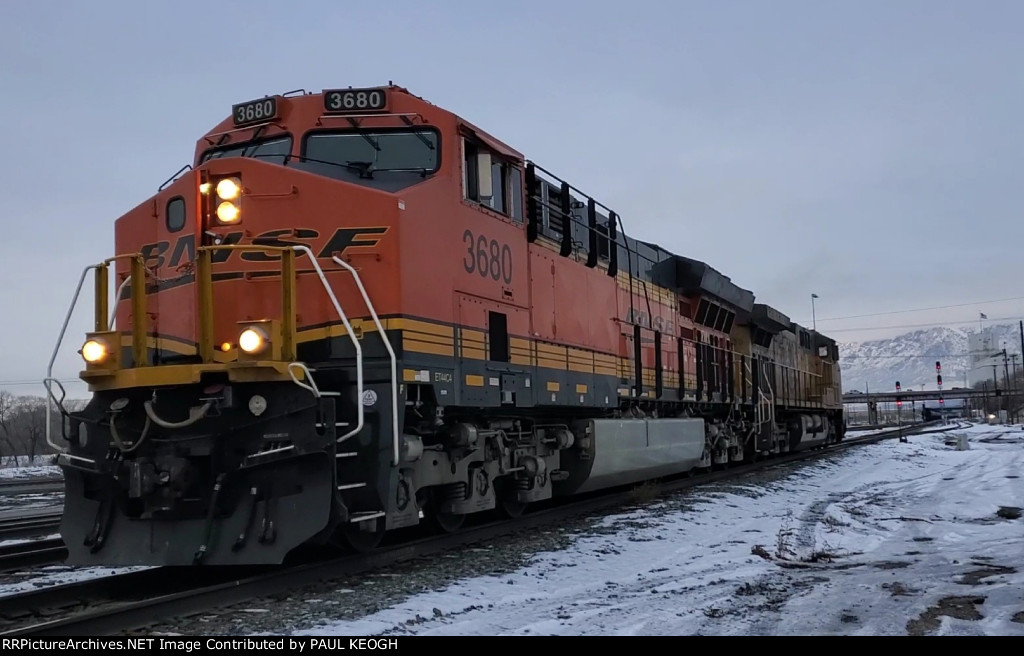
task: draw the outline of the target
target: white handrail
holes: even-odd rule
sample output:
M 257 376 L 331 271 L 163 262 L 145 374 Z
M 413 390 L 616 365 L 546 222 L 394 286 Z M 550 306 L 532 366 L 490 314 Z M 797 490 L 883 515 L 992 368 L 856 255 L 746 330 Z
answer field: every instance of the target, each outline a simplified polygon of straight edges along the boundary
M 288 372 L 293 382 L 298 386 L 309 391 L 315 397 L 319 399 L 322 395 L 312 376 L 312 374 L 309 369 L 304 363 L 298 362 L 291 362 L 287 368 Z M 299 369 L 303 372 L 304 376 L 309 382 L 309 384 L 304 383 L 299 380 L 293 371 L 293 367 Z
M 53 396 L 52 385 L 54 381 L 53 374 L 53 367 L 61 346 L 87 274 L 91 270 L 96 269 L 100 265 L 88 265 L 83 270 L 78 283 L 71 303 L 68 309 L 56 344 L 51 355 L 43 383 L 47 391 L 47 406 L 45 426 L 45 435 L 47 444 L 60 454 L 65 454 L 66 450 L 61 446 L 56 444 L 52 438 L 51 418 L 53 407 Z M 77 457 L 76 458 L 94 463 L 95 461 Z
M 113 329 L 115 321 L 119 302 L 124 289 L 130 281 L 130 277 L 126 277 L 119 286 L 115 294 L 110 317 L 108 322 L 107 329 L 108 331 Z
M 357 422 L 355 428 L 337 439 L 338 443 L 346 440 L 360 432 L 364 424 L 364 415 L 362 399 L 364 389 L 361 346 L 355 336 L 354 331 L 346 315 L 325 276 L 314 254 L 308 246 L 300 245 L 293 245 L 293 250 L 304 253 L 308 256 L 329 298 L 347 330 L 347 332 L 354 347 L 356 355 L 357 383 Z
M 775 417 L 774 390 L 773 391 L 768 373 L 764 368 L 766 366 L 763 360 L 762 363 L 762 372 L 764 375 L 766 386 L 770 395 L 768 399 L 770 401 L 769 406 L 769 417 L 772 423 L 772 427 L 774 431 Z M 771 365 L 774 366 L 774 362 L 770 362 Z
M 393 465 L 397 466 L 399 462 L 399 426 L 398 403 L 397 362 L 395 353 L 372 303 L 366 291 L 356 270 L 337 256 L 333 256 L 333 261 L 347 270 L 352 274 L 355 282 L 377 328 L 390 358 L 391 374 L 391 390 L 393 433 Z

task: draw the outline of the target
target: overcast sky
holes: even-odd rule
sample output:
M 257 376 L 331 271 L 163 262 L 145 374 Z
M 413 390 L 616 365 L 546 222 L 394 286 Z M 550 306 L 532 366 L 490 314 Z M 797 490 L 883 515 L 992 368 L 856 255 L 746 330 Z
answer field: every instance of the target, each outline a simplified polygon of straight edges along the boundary
M 10 383 L 41 378 L 81 267 L 112 254 L 114 219 L 147 197 L 192 156 L 195 139 L 228 114 L 233 103 L 287 90 L 380 85 L 391 80 L 474 122 L 619 211 L 629 234 L 709 263 L 797 321 L 811 322 L 810 293 L 817 293 L 818 327 L 844 341 L 889 336 L 908 326 L 942 321 L 975 326 L 979 310 L 994 318 L 1024 316 L 1022 197 L 1024 193 L 1024 3 L 1011 1 L 739 1 L 415 2 L 261 1 L 83 2 L 0 1 L 0 118 L 7 146 L 0 164 L 0 209 L 7 237 L 0 244 L 3 266 L 0 382 L 18 394 L 38 391 Z M 73 378 L 81 364 L 75 351 L 90 323 L 88 306 L 74 321 L 56 374 Z M 1015 301 L 836 321 L 841 317 L 995 300 Z

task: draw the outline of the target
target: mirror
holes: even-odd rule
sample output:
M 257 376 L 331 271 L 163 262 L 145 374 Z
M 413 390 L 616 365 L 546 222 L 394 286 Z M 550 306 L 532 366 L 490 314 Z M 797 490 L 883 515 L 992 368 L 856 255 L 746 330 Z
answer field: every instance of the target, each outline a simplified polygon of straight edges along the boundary
M 491 199 L 493 195 L 492 182 L 492 163 L 490 153 L 480 151 L 476 157 L 477 168 L 478 194 L 481 201 Z

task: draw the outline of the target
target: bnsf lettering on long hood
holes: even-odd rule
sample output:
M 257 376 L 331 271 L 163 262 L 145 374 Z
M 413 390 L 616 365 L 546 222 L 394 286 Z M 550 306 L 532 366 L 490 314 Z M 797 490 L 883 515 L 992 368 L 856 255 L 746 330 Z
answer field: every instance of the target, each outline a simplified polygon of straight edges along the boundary
M 196 240 L 193 234 L 179 236 L 175 241 L 162 241 L 145 244 L 139 250 L 143 257 L 147 267 L 153 270 L 164 269 L 178 269 L 195 261 Z M 376 246 L 388 229 L 385 225 L 357 228 L 338 228 L 317 253 L 318 259 L 344 255 L 352 249 Z M 314 247 L 320 234 L 316 229 L 279 229 L 264 232 L 252 239 L 251 244 L 274 247 L 286 247 L 298 245 Z M 253 252 L 240 252 L 237 257 L 245 261 L 258 262 L 279 261 L 281 256 L 272 252 Z M 245 236 L 244 232 L 229 232 L 219 239 L 218 245 L 241 245 Z M 236 251 L 222 250 L 211 256 L 212 261 L 219 263 L 231 260 Z

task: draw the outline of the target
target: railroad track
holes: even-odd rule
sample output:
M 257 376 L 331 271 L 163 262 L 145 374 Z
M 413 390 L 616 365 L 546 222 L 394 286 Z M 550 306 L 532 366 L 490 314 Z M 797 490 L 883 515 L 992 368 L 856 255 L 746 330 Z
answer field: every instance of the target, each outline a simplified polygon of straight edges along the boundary
M 65 490 L 63 477 L 36 477 L 38 478 L 14 479 L 0 479 L 0 496 L 9 496 L 29 494 L 40 494 L 58 492 L 62 492 Z
M 48 537 L 41 539 L 10 544 L 0 545 L 0 572 L 3 572 L 59 562 L 67 557 L 68 551 L 60 537 Z
M 8 540 L 34 537 L 58 531 L 62 514 L 60 510 L 50 510 L 36 514 L 15 516 L 0 520 L 0 542 Z
M 146 569 L 0 597 L 0 636 L 63 636 L 108 635 L 144 628 L 169 618 L 186 616 L 218 607 L 240 603 L 386 567 L 559 522 L 569 516 L 605 511 L 633 501 L 631 489 L 606 493 L 596 493 L 574 501 L 543 507 L 518 519 L 486 522 L 454 534 L 419 538 L 378 549 L 370 554 L 330 558 L 293 566 L 212 568 L 198 567 Z M 858 446 L 896 437 L 900 431 L 896 429 L 850 439 L 829 448 L 786 454 L 751 464 L 736 466 L 699 476 L 663 481 L 658 485 L 660 495 L 752 473 L 761 469 L 832 456 Z M 938 426 L 939 422 L 929 422 L 902 429 L 904 435 L 948 431 L 960 425 Z M 63 613 L 64 617 L 45 619 Z

